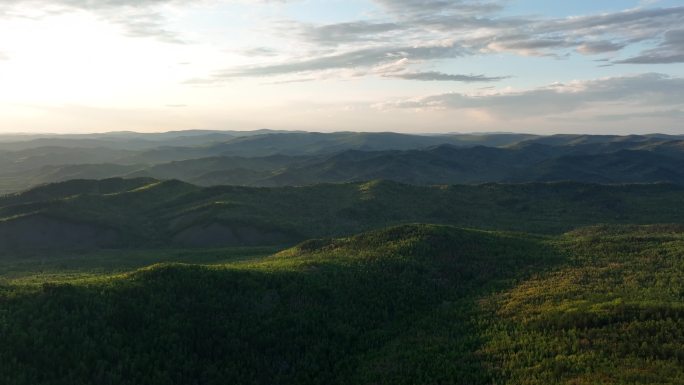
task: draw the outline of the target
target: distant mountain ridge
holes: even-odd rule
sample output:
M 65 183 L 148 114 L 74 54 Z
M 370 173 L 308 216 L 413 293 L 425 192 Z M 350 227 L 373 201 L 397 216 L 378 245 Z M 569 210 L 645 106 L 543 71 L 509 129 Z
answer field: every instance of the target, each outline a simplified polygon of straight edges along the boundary
M 609 135 L 564 135 L 542 136 L 519 134 L 464 135 L 458 134 L 424 136 L 392 133 L 362 133 L 348 132 L 326 133 L 260 131 L 248 133 L 199 131 L 157 134 L 115 133 L 101 135 L 34 139 L 26 142 L 0 143 L 0 193 L 14 192 L 37 185 L 74 179 L 98 179 L 114 177 L 149 177 L 159 179 L 177 179 L 200 185 L 293 186 L 383 179 L 416 184 L 450 184 L 504 182 L 571 181 L 595 183 L 651 183 L 655 182 L 684 183 L 684 137 L 658 134 L 621 136 Z M 127 149 L 127 143 L 135 143 Z

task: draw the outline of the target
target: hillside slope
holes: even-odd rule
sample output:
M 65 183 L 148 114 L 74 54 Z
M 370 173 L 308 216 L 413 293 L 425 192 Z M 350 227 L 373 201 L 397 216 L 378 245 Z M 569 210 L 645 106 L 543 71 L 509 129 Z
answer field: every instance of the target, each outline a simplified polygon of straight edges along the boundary
M 684 382 L 684 226 L 657 225 L 615 227 L 603 226 L 577 230 L 565 236 L 555 244 L 567 260 L 547 273 L 537 275 L 484 301 L 484 306 L 490 312 L 488 318 L 494 321 L 487 331 L 486 343 L 482 351 L 510 384 L 677 384 Z
M 312 240 L 261 260 L 217 266 L 162 264 L 121 275 L 33 285 L 10 283 L 0 287 L 0 320 L 2 381 L 9 385 L 117 383 L 198 384 L 240 383 L 263 384 L 494 384 L 526 385 L 559 384 L 672 384 L 684 382 L 684 313 L 682 309 L 684 232 L 682 226 L 602 227 L 583 229 L 558 237 L 540 237 L 429 225 L 405 225 L 340 239 Z
M 479 342 L 468 316 L 477 313 L 473 297 L 486 287 L 534 265 L 546 263 L 546 248 L 532 238 L 433 226 L 405 226 L 334 241 L 312 241 L 256 263 L 211 267 L 183 265 L 158 265 L 111 279 L 106 277 L 79 283 L 46 284 L 36 287 L 7 287 L 0 289 L 1 333 L 0 360 L 7 363 L 2 372 L 3 383 L 14 385 L 115 383 L 120 384 L 243 383 L 264 384 L 394 384 L 455 382 L 472 384 L 483 383 L 491 376 L 477 357 Z M 424 344 L 415 345 L 418 338 L 431 342 L 433 349 Z
M 130 247 L 208 247 L 290 244 L 313 237 L 339 236 L 386 226 L 414 222 L 447 224 L 479 228 L 546 233 L 560 233 L 581 226 L 604 223 L 645 224 L 660 223 L 684 223 L 684 187 L 664 184 L 610 186 L 573 183 L 545 183 L 500 185 L 494 184 L 463 186 L 416 186 L 380 181 L 361 183 L 316 185 L 307 187 L 261 188 L 226 186 L 204 188 L 177 181 L 113 180 L 100 182 L 69 182 L 48 186 L 0 199 L 0 234 L 11 234 L 13 238 L 26 217 L 35 218 L 31 225 L 40 225 L 40 220 L 63 223 L 67 226 L 78 225 L 86 235 L 72 238 L 74 248 L 84 247 L 91 233 L 107 233 L 112 242 L 105 242 L 105 246 Z M 95 183 L 130 186 L 119 191 L 104 193 L 85 186 L 80 192 L 76 185 Z M 26 250 L 44 245 L 29 241 L 12 246 Z M 45 236 L 49 239 L 55 237 L 49 231 L 56 226 L 45 224 Z M 9 251 L 9 243 L 0 243 L 1 251 Z

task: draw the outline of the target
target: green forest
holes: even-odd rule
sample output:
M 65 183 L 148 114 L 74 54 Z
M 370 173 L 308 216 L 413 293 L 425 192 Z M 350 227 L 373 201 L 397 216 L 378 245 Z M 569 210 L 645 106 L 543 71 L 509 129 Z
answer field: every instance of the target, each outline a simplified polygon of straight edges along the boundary
M 295 133 L 182 132 L 162 134 L 108 134 L 91 137 L 39 137 L 23 142 L 0 142 L 0 342 L 0 385 L 352 385 L 601 385 L 684 384 L 684 188 L 681 170 L 684 137 L 660 135 L 607 136 L 575 135 L 535 136 L 512 134 L 421 136 L 386 133 Z
M 210 250 L 85 251 L 61 256 L 5 257 L 0 284 L 0 383 L 7 384 L 411 384 L 684 384 L 684 227 L 676 225 L 605 225 L 585 227 L 558 235 L 535 235 L 517 232 L 486 231 L 442 225 L 407 224 L 340 238 L 310 240 L 279 251 L 266 248 L 229 248 Z

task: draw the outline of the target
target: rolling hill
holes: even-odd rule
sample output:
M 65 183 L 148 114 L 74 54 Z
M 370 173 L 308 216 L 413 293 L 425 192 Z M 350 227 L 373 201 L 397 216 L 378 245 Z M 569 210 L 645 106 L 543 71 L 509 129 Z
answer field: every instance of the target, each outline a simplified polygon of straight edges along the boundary
M 287 244 L 315 237 L 348 235 L 359 231 L 412 222 L 437 223 L 496 230 L 524 231 L 538 233 L 560 233 L 577 227 L 601 223 L 639 224 L 684 222 L 684 187 L 670 184 L 608 185 L 569 183 L 496 184 L 439 186 L 417 186 L 385 181 L 293 187 L 263 188 L 231 186 L 202 187 L 178 181 L 161 181 L 139 178 L 134 180 L 72 181 L 49 185 L 0 199 L 0 246 L 7 252 L 16 249 L 48 248 L 207 247 Z
M 533 137 L 513 134 L 420 136 L 388 133 L 345 133 L 328 134 L 310 133 L 272 133 L 234 137 L 227 141 L 202 145 L 177 147 L 161 146 L 139 151 L 105 148 L 41 147 L 17 151 L 0 153 L 6 159 L 0 167 L 0 192 L 14 192 L 37 185 L 74 179 L 99 179 L 117 177 L 149 177 L 159 179 L 177 179 L 204 186 L 226 185 L 261 186 L 300 186 L 327 183 L 356 182 L 379 179 L 422 185 L 570 181 L 590 183 L 645 183 L 662 182 L 684 184 L 684 141 L 675 136 L 608 136 L 562 135 L 546 137 Z M 197 139 L 205 135 L 188 136 Z
M 258 183 L 286 165 L 274 164 L 264 174 L 259 168 L 243 167 L 236 163 L 261 164 L 266 160 L 250 161 L 242 158 L 268 158 L 282 155 L 315 157 L 348 150 L 390 150 L 417 149 L 445 143 L 466 146 L 485 144 L 500 145 L 514 143 L 534 136 L 521 134 L 421 136 L 391 133 L 364 133 L 348 132 L 328 133 L 288 132 L 265 130 L 251 131 L 185 131 L 162 133 L 115 132 L 102 134 L 72 135 L 0 135 L 0 194 L 19 191 L 44 183 L 63 181 L 76 178 L 100 178 L 156 174 L 155 165 L 167 163 L 162 169 L 173 169 L 180 161 L 195 160 L 200 164 L 214 163 L 214 168 L 200 173 L 207 174 L 202 180 L 187 180 L 191 182 L 245 184 Z M 212 159 L 223 158 L 224 167 L 217 168 Z M 171 178 L 182 179 L 183 169 Z M 163 178 L 164 171 L 160 171 L 157 178 Z
M 678 383 L 684 380 L 682 320 L 682 255 L 684 236 L 681 226 L 608 226 L 585 228 L 553 238 L 429 225 L 403 225 L 339 239 L 310 240 L 271 256 L 216 265 L 160 264 L 114 275 L 100 273 L 77 279 L 61 276 L 9 282 L 0 287 L 0 319 L 2 378 L 7 385 L 42 384 L 140 383 L 169 384 L 191 383 L 312 384 L 544 384 L 629 384 Z
M 511 385 L 676 384 L 684 382 L 684 173 L 683 142 L 678 138 L 654 135 L 625 137 L 570 136 L 513 138 L 509 136 L 452 136 L 461 144 L 420 142 L 402 135 L 268 133 L 176 148 L 163 145 L 140 149 L 88 147 L 86 137 L 80 148 L 42 147 L 0 152 L 1 180 L 5 186 L 39 186 L 0 196 L 0 383 L 11 385 L 152 384 L 416 384 Z M 67 164 L 81 154 L 103 162 Z M 161 143 L 186 140 L 171 134 L 154 138 Z M 196 143 L 214 139 L 214 133 L 195 133 Z M 133 134 L 117 133 L 106 139 L 128 141 Z M 382 136 L 390 148 L 377 147 Z

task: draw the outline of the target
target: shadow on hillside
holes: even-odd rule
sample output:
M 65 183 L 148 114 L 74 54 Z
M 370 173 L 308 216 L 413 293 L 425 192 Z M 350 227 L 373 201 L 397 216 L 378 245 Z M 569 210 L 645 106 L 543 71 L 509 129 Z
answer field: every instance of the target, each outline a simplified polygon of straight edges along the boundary
M 495 375 L 478 352 L 483 343 L 478 331 L 481 315 L 477 301 L 494 290 L 506 288 L 532 271 L 560 260 L 540 239 L 443 228 L 420 235 L 420 242 L 396 248 L 394 243 L 360 254 L 351 248 L 323 249 L 294 258 L 276 257 L 265 264 L 238 268 L 213 268 L 188 265 L 156 265 L 122 278 L 89 285 L 66 285 L 46 284 L 36 292 L 13 295 L 10 288 L 0 299 L 1 333 L 0 361 L 12 363 L 4 376 L 10 383 L 55 384 L 61 379 L 71 384 L 130 384 L 141 383 L 168 384 L 414 384 L 489 384 Z M 356 254 L 349 258 L 339 257 L 345 253 Z M 403 245 L 401 238 L 391 241 Z

